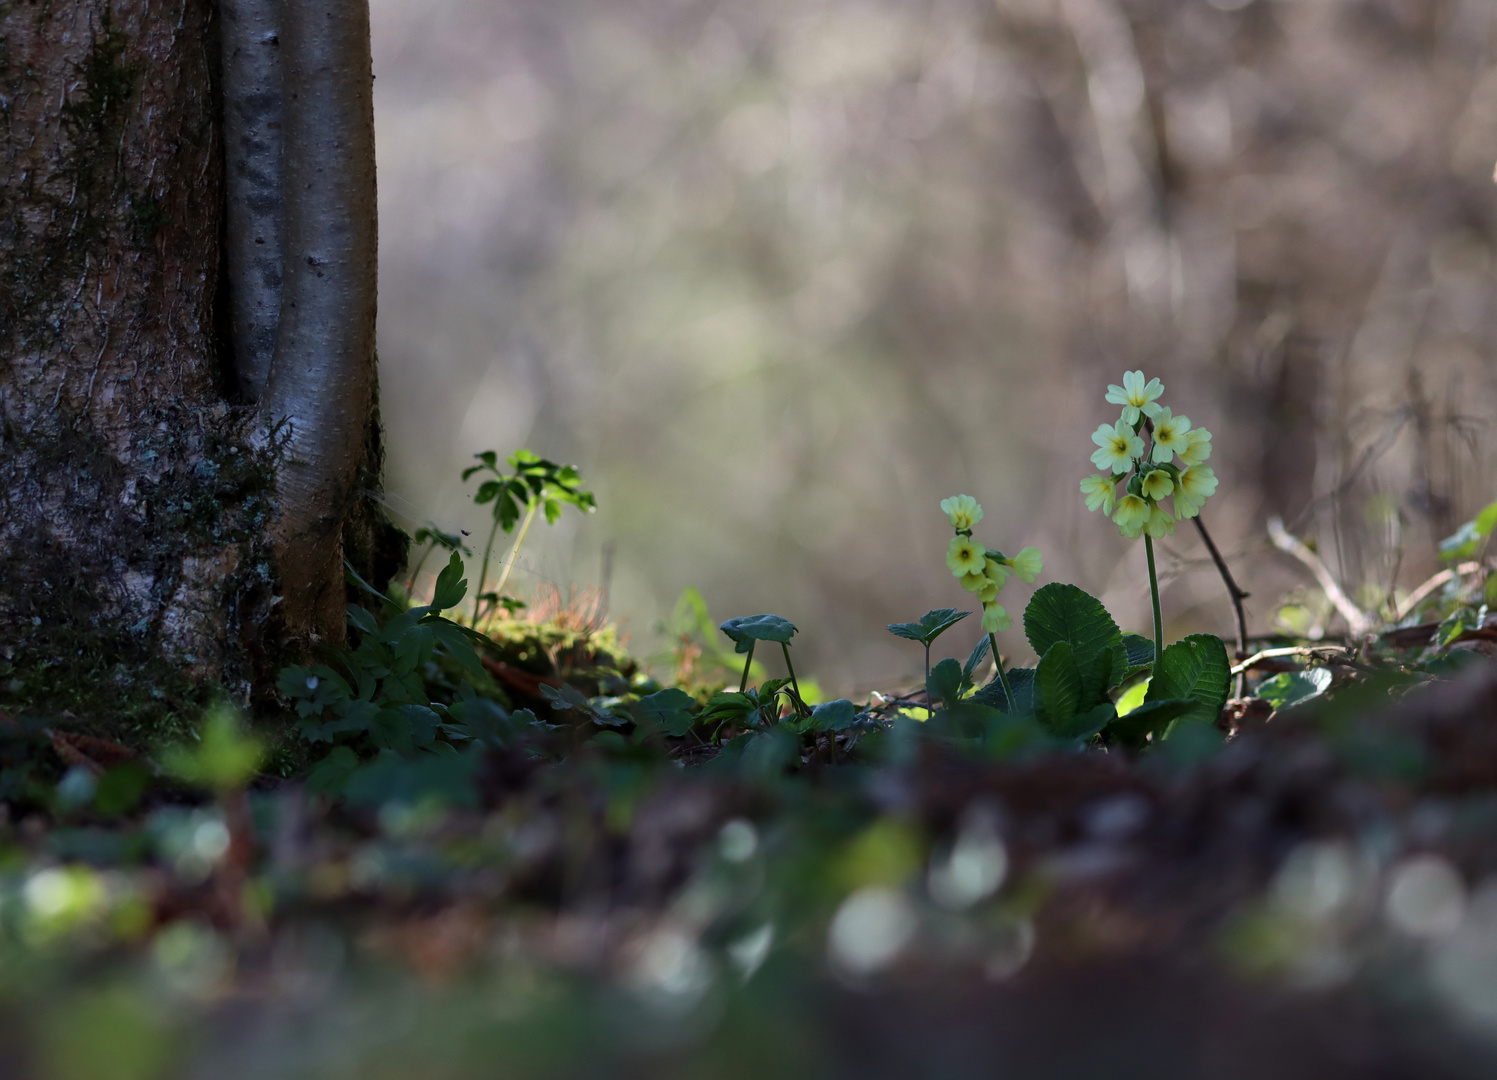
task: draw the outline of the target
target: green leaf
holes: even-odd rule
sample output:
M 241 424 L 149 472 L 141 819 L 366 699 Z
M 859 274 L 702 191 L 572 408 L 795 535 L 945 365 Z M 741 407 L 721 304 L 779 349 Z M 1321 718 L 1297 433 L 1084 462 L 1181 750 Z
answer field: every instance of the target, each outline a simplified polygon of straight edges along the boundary
M 1108 728 L 1110 734 L 1131 745 L 1141 745 L 1151 733 L 1157 738 L 1163 736 L 1175 721 L 1198 714 L 1201 708 L 1200 703 L 1192 698 L 1177 698 L 1147 702 L 1116 718 Z
M 1291 708 L 1322 694 L 1329 688 L 1333 675 L 1327 668 L 1312 668 L 1301 671 L 1283 672 L 1260 683 L 1256 690 L 1257 696 L 1270 701 L 1276 710 Z
M 1133 633 L 1129 633 L 1122 636 L 1121 644 L 1125 650 L 1129 668 L 1135 668 L 1139 669 L 1152 666 L 1154 659 L 1154 643 L 1147 638 Z
M 757 697 L 735 692 L 721 692 L 712 696 L 698 719 L 701 723 L 720 722 L 736 719 L 747 715 L 758 708 Z
M 438 575 L 430 607 L 434 612 L 458 607 L 467 591 L 467 581 L 463 579 L 464 568 L 462 559 L 457 553 L 453 552 L 446 567 Z
M 976 669 L 989 652 L 989 640 L 985 635 L 977 643 L 970 654 L 962 669 L 964 690 L 971 687 L 974 683 L 974 674 Z
M 1146 702 L 1191 698 L 1200 704 L 1197 713 L 1200 718 L 1215 722 L 1227 699 L 1231 682 L 1230 667 L 1225 646 L 1219 638 L 1209 634 L 1195 634 L 1165 648 L 1158 669 L 1152 676 Z
M 695 699 L 678 688 L 668 688 L 639 699 L 633 706 L 635 711 L 666 730 L 670 736 L 683 737 L 691 730 L 695 719 L 690 710 L 696 705 Z
M 1054 733 L 1061 734 L 1069 728 L 1083 706 L 1083 687 L 1072 646 L 1066 640 L 1056 640 L 1040 659 L 1035 678 L 1037 690 L 1039 716 L 1047 728 Z
M 1465 522 L 1455 533 L 1441 541 L 1439 545 L 1439 553 L 1441 558 L 1454 560 L 1471 558 L 1474 554 L 1483 536 L 1477 531 L 1475 522 Z
M 1035 669 L 1023 668 L 1012 668 L 1006 673 L 1015 698 L 1014 715 L 1032 714 L 1035 710 L 1034 699 Z M 1001 681 L 995 677 L 992 681 L 978 691 L 971 700 L 1007 712 L 1011 709 Z
M 737 653 L 747 653 L 752 641 L 768 641 L 788 643 L 797 630 L 794 624 L 779 616 L 770 614 L 733 618 L 721 624 L 720 628 L 735 644 Z
M 824 730 L 838 732 L 853 726 L 860 714 L 858 707 L 848 699 L 838 699 L 815 706 L 805 730 Z
M 1479 536 L 1486 537 L 1492 534 L 1494 527 L 1497 527 L 1497 501 L 1486 506 L 1474 519 L 1474 524 Z
M 336 746 L 327 755 L 312 766 L 307 775 L 307 786 L 313 793 L 329 796 L 341 795 L 349 779 L 358 767 L 359 761 L 353 750 L 346 746 Z
M 378 624 L 373 614 L 358 605 L 347 605 L 347 621 L 362 632 L 372 634 L 378 633 Z
M 1150 683 L 1150 679 L 1143 679 L 1133 685 L 1117 699 L 1116 710 L 1119 716 L 1124 716 L 1141 706 L 1145 699 Z
M 968 611 L 958 611 L 952 608 L 943 608 L 929 611 L 916 622 L 892 624 L 888 624 L 888 630 L 899 637 L 929 645 L 946 630 L 972 613 Z
M 1089 658 L 1077 658 L 1077 665 L 1082 681 L 1082 699 L 1081 712 L 1104 702 L 1111 704 L 1107 691 L 1120 680 L 1114 678 L 1114 667 L 1125 655 L 1120 644 L 1101 650 Z
M 464 670 L 471 675 L 482 677 L 484 671 L 481 661 L 472 643 L 470 635 L 476 636 L 474 631 L 441 617 L 432 617 L 421 623 Z
M 1111 702 L 1103 702 L 1074 717 L 1072 721 L 1063 728 L 1055 730 L 1054 734 L 1063 738 L 1075 740 L 1087 740 L 1104 730 L 1116 720 L 1116 712 Z
M 962 669 L 956 660 L 948 658 L 940 661 L 931 672 L 927 684 L 928 700 L 938 701 L 948 708 L 954 707 L 959 700 L 963 681 Z
M 1055 643 L 1064 641 L 1070 646 L 1074 661 L 1084 663 L 1098 653 L 1122 642 L 1122 634 L 1115 622 L 1100 602 L 1076 586 L 1060 583 L 1050 583 L 1035 592 L 1024 613 L 1024 624 L 1026 636 L 1037 654 L 1043 657 Z

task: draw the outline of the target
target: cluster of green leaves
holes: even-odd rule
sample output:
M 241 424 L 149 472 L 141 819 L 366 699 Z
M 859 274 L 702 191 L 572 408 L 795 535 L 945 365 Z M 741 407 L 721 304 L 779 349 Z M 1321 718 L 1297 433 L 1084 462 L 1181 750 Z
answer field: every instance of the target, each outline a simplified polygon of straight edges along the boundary
M 439 576 L 431 603 L 401 611 L 381 623 L 373 612 L 351 604 L 347 616 L 359 639 L 356 648 L 335 650 L 330 663 L 283 668 L 277 687 L 294 704 L 300 733 L 312 746 L 327 745 L 330 751 L 314 765 L 313 784 L 330 790 L 340 787 L 361 759 L 385 752 L 404 758 L 420 754 L 451 755 L 473 740 L 461 701 L 454 706 L 432 701 L 428 688 L 434 658 L 441 652 L 467 674 L 481 677 L 482 668 L 472 640 L 474 632 L 444 617 L 441 612 L 456 607 L 468 591 L 461 558 L 455 551 Z
M 481 505 L 493 503 L 493 516 L 505 533 L 509 533 L 531 505 L 539 501 L 548 523 L 555 523 L 560 517 L 562 505 L 567 503 L 587 512 L 597 508 L 593 494 L 580 488 L 581 476 L 576 467 L 556 463 L 540 457 L 529 450 L 522 449 L 510 455 L 506 461 L 514 471 L 507 475 L 498 468 L 497 452 L 490 450 L 474 455 L 480 463 L 463 470 L 462 481 L 480 472 L 489 473 L 494 478 L 483 480 L 474 496 L 475 503 Z
M 481 616 L 480 604 L 488 603 L 491 612 L 501 606 L 511 613 L 524 605 L 503 595 L 504 584 L 535 513 L 540 509 L 550 525 L 559 520 L 564 504 L 573 506 L 586 513 L 597 509 L 593 494 L 581 488 L 581 475 L 574 466 L 555 463 L 523 448 L 510 455 L 506 461 L 513 472 L 507 474 L 499 469 L 497 452 L 490 450 L 475 454 L 479 464 L 466 468 L 462 474 L 463 483 L 479 472 L 489 474 L 480 484 L 474 498 L 477 505 L 492 504 L 493 523 L 485 546 L 474 609 L 475 624 Z M 504 572 L 496 589 L 490 592 L 484 592 L 493 545 L 499 530 L 509 535 L 521 521 L 525 518 L 510 552 Z
M 1137 634 L 1124 634 L 1100 601 L 1073 585 L 1052 583 L 1037 590 L 1023 614 L 1026 637 L 1040 659 L 1036 667 L 1007 670 L 1008 689 L 1000 679 L 973 693 L 975 672 L 987 654 L 988 640 L 980 640 L 964 664 L 951 657 L 940 661 L 927 678 L 928 700 L 941 706 L 938 725 L 969 729 L 1003 712 L 1008 721 L 1031 721 L 1047 738 L 1072 743 L 1097 737 L 1131 746 L 1169 737 L 1184 725 L 1211 727 L 1224 706 L 1230 688 L 1230 668 L 1224 643 L 1213 635 L 1192 635 L 1167 647 L 1138 704 L 1120 715 L 1118 704 L 1125 686 L 1153 669 L 1154 644 Z M 891 625 L 892 633 L 927 645 L 966 614 L 938 608 L 917 622 Z

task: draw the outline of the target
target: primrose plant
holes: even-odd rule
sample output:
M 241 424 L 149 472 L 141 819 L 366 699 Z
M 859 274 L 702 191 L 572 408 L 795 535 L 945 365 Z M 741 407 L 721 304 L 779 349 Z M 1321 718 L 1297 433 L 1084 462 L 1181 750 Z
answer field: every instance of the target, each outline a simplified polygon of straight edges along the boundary
M 1193 519 L 1218 486 L 1213 470 L 1203 464 L 1211 454 L 1211 433 L 1203 428 L 1193 428 L 1187 416 L 1174 416 L 1170 408 L 1157 403 L 1165 388 L 1159 379 L 1145 380 L 1142 370 L 1125 372 L 1122 386 L 1109 384 L 1106 401 L 1123 407 L 1116 423 L 1100 425 L 1091 437 L 1097 447 L 1090 459 L 1104 473 L 1081 480 L 1080 487 L 1088 508 L 1109 515 L 1126 538 L 1144 538 L 1152 603 L 1156 664 L 1163 652 L 1162 621 L 1153 540 L 1173 534 L 1177 519 Z M 1167 512 L 1162 504 L 1165 498 L 1171 498 L 1174 514 Z M 1117 496 L 1118 484 L 1124 484 L 1122 497 Z
M 1012 626 L 1012 617 L 996 601 L 1010 574 L 1016 574 L 1027 583 L 1033 582 L 1044 567 L 1040 552 L 1032 546 L 1023 548 L 1015 557 L 1008 557 L 1000 551 L 987 548 L 973 539 L 973 530 L 983 517 L 983 507 L 971 496 L 963 494 L 945 499 L 939 504 L 956 533 L 947 551 L 947 566 L 966 590 L 974 594 L 983 606 L 982 627 L 989 637 L 995 662 L 1000 657 L 995 634 Z M 1000 661 L 997 665 L 999 677 L 1010 700 L 1013 695 Z

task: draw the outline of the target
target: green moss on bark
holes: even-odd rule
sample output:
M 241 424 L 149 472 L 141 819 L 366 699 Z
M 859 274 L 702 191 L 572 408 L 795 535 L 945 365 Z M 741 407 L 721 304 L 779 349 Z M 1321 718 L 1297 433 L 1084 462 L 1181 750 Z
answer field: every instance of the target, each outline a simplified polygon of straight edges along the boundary
M 165 409 L 137 437 L 125 465 L 97 435 L 77 431 L 69 439 L 13 448 L 33 463 L 35 486 L 29 494 L 43 504 L 71 503 L 66 516 L 76 520 L 81 503 L 93 508 L 98 528 L 90 543 L 60 542 L 41 518 L 0 568 L 0 597 L 5 597 L 6 621 L 19 628 L 14 640 L 0 647 L 0 698 L 12 708 L 57 716 L 70 712 L 81 726 L 133 742 L 150 741 L 192 721 L 209 698 L 225 693 L 246 698 L 252 675 L 243 639 L 254 636 L 266 608 L 274 576 L 265 535 L 274 512 L 276 449 L 255 447 L 245 436 L 248 417 L 224 409 L 195 414 Z M 178 606 L 189 559 L 220 560 L 224 569 L 205 594 L 190 601 L 225 614 L 215 639 L 205 643 L 216 655 L 197 655 L 168 647 Z M 204 668 L 215 670 L 217 677 L 204 680 Z

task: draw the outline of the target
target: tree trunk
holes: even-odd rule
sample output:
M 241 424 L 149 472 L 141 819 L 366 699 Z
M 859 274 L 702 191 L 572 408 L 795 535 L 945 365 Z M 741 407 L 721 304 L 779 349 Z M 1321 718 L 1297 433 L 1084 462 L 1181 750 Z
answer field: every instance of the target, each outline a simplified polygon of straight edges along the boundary
M 54 714 L 66 709 L 124 735 L 146 736 L 220 686 L 243 699 L 266 680 L 285 646 L 342 637 L 342 524 L 358 518 L 362 532 L 347 545 L 368 563 L 382 526 L 357 496 L 378 483 L 378 431 L 373 402 L 373 119 L 361 118 L 368 135 L 308 130 L 369 101 L 367 10 L 362 0 L 281 0 L 321 33 L 342 34 L 332 56 L 301 39 L 314 67 L 287 84 L 311 90 L 301 105 L 300 145 L 284 149 L 285 170 L 312 192 L 287 212 L 286 249 L 321 288 L 286 286 L 319 327 L 340 316 L 342 333 L 295 332 L 280 370 L 236 372 L 234 355 L 264 356 L 267 317 L 261 295 L 257 341 L 234 342 L 232 304 L 221 287 L 226 250 L 218 29 L 211 0 L 0 0 L 0 700 Z M 355 201 L 330 214 L 320 163 Z M 253 400 L 267 379 L 283 388 Z M 230 217 L 240 237 L 256 226 Z

